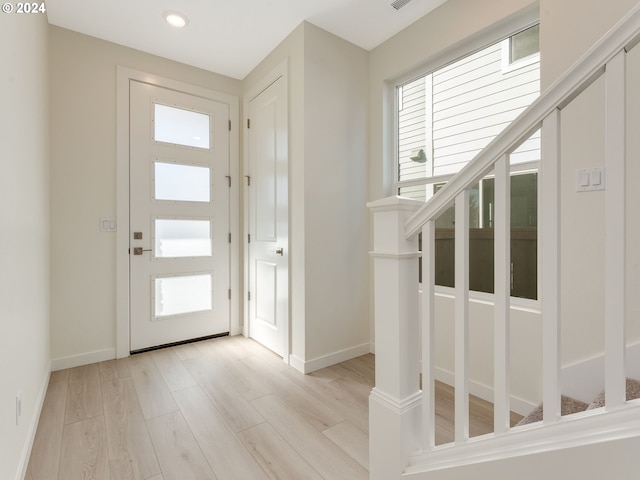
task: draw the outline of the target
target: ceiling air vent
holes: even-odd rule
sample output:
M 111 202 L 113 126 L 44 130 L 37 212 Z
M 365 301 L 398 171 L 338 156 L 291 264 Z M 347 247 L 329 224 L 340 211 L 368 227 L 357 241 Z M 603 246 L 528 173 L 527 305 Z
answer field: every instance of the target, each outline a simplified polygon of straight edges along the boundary
M 411 2 L 413 0 L 396 0 L 390 3 L 391 8 L 392 6 L 395 10 L 399 10 Z

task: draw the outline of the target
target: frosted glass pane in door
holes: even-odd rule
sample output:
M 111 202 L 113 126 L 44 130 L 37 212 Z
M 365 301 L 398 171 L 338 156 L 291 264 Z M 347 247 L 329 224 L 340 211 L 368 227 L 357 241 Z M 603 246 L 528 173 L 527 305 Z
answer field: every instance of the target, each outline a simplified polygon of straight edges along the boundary
M 209 202 L 211 197 L 211 188 L 210 169 L 206 167 L 202 167 L 168 163 L 155 162 L 154 176 L 155 186 L 155 199 L 159 200 Z
M 209 115 L 174 107 L 158 104 L 154 104 L 154 139 L 157 141 L 193 147 L 210 149 L 210 119 Z
M 212 310 L 212 274 L 200 274 L 194 275 L 171 277 L 155 278 L 155 316 L 158 317 L 204 311 Z
M 211 221 L 207 220 L 177 220 L 155 219 L 155 257 L 160 258 L 191 257 L 212 256 L 211 228 Z

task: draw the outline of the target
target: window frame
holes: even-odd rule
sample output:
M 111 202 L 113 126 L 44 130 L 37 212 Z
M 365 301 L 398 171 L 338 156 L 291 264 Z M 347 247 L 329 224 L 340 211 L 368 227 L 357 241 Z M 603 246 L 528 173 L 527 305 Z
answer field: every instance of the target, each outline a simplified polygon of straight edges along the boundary
M 502 42 L 503 48 L 506 40 L 507 44 L 507 63 L 508 61 L 508 42 L 511 37 L 539 23 L 539 17 L 532 18 L 528 15 L 523 15 L 523 18 L 497 28 L 490 29 L 478 38 L 472 38 L 449 49 L 429 60 L 420 67 L 403 76 L 398 77 L 387 83 L 388 93 L 391 110 L 391 146 L 392 180 L 393 195 L 398 195 L 399 189 L 403 187 L 408 187 L 449 181 L 455 174 L 442 175 L 409 180 L 399 181 L 399 164 L 398 160 L 399 142 L 399 113 L 400 105 L 397 93 L 398 89 L 411 82 L 426 76 L 493 45 Z M 517 61 L 511 64 L 511 70 L 524 67 L 540 60 L 539 51 L 538 53 Z M 504 63 L 504 49 L 502 57 Z
M 502 40 L 501 44 L 502 56 L 502 73 L 506 74 L 521 68 L 523 68 L 537 62 L 540 62 L 540 50 L 536 53 L 527 56 L 511 62 L 511 37 L 532 27 L 532 26 L 522 29 L 514 34 Z
M 397 93 L 398 88 L 447 66 L 494 44 L 502 42 L 503 73 L 509 71 L 524 67 L 540 60 L 540 52 L 509 64 L 509 38 L 541 22 L 537 11 L 526 10 L 513 16 L 506 21 L 482 31 L 428 58 L 423 64 L 403 75 L 390 79 L 386 83 L 386 119 L 388 144 L 390 148 L 385 155 L 388 172 L 392 179 L 390 186 L 394 196 L 399 194 L 400 188 L 447 182 L 456 174 L 441 175 L 403 181 L 399 181 L 399 163 L 398 159 L 399 143 L 399 99 Z M 530 299 L 510 296 L 510 309 L 534 313 L 541 313 L 541 255 L 540 242 L 538 242 L 537 267 L 538 272 L 537 299 Z M 495 294 L 469 290 L 469 300 L 474 303 L 494 305 Z M 510 175 L 532 171 L 539 172 L 539 161 L 529 161 L 510 166 Z M 455 289 L 450 287 L 435 285 L 435 296 L 455 298 Z M 538 196 L 538 211 L 540 211 L 540 196 Z M 505 42 L 507 48 L 505 57 Z M 422 290 L 422 283 L 418 287 Z M 505 58 L 507 65 L 505 70 Z
M 537 299 L 514 296 L 510 296 L 512 307 L 520 310 L 532 312 L 540 312 L 541 305 L 540 301 L 541 283 L 540 275 L 538 273 L 537 278 Z M 532 161 L 511 166 L 510 177 L 518 175 L 535 173 L 539 175 L 539 161 Z M 494 295 L 493 293 L 470 289 L 469 290 L 470 299 L 480 303 L 491 304 Z M 455 288 L 444 285 L 435 284 L 435 293 L 441 296 L 453 296 L 455 293 Z M 541 243 L 537 241 L 537 269 L 540 273 L 541 263 L 541 251 L 540 247 Z M 487 174 L 481 181 L 485 179 L 494 178 L 493 170 Z M 537 209 L 540 213 L 541 201 L 538 195 L 537 202 Z M 423 285 L 420 281 L 420 289 Z

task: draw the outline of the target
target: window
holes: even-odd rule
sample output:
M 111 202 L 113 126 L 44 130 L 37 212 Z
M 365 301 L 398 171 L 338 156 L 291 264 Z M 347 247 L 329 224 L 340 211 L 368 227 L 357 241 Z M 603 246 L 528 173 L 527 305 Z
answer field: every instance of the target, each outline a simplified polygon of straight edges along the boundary
M 512 36 L 508 39 L 509 47 L 509 62 L 513 63 L 539 53 L 539 25 L 536 25 Z
M 154 141 L 163 142 L 172 144 L 205 149 L 210 149 L 210 115 L 156 103 L 154 105 Z
M 199 257 L 212 255 L 212 241 L 211 236 L 212 222 L 208 220 L 166 219 L 155 218 L 154 229 L 155 244 L 154 257 L 159 258 Z
M 511 183 L 511 294 L 514 297 L 537 299 L 537 172 L 512 174 Z M 495 201 L 494 196 L 494 179 L 488 176 L 470 191 L 469 268 L 469 286 L 472 291 L 494 293 L 494 230 L 493 217 Z M 452 206 L 436 220 L 436 258 L 435 273 L 437 286 L 455 287 L 455 261 L 454 257 L 455 241 L 454 223 L 455 211 Z M 444 185 L 436 184 L 436 191 Z
M 210 167 L 206 167 L 180 164 L 176 163 L 154 162 L 154 174 L 153 178 L 154 186 L 154 199 L 159 200 L 203 202 L 211 202 L 211 171 Z
M 398 195 L 426 201 L 485 147 L 539 96 L 539 29 L 537 25 L 522 31 L 436 70 L 397 86 L 397 123 L 397 169 L 396 184 Z M 537 168 L 540 155 L 540 133 L 536 132 L 511 155 L 512 183 L 511 195 L 512 296 L 537 299 Z M 470 193 L 470 289 L 493 294 L 493 179 L 487 176 Z M 454 210 L 452 206 L 436 221 L 436 285 L 454 286 L 453 231 Z
M 155 318 L 212 310 L 212 304 L 213 300 L 212 289 L 213 280 L 211 274 L 198 274 L 196 275 L 184 275 L 169 277 L 157 277 L 153 279 L 154 285 L 154 299 L 153 301 Z

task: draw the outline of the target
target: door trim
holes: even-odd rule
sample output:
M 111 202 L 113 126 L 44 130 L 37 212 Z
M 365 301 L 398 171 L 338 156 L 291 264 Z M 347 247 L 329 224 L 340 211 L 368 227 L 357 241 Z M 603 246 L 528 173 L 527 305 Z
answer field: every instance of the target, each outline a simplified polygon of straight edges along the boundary
M 222 93 L 118 65 L 117 69 L 116 146 L 117 165 L 116 180 L 116 205 L 117 219 L 119 226 L 116 235 L 116 358 L 128 357 L 130 353 L 130 302 L 129 265 L 130 261 L 129 248 L 129 211 L 130 207 L 129 190 L 130 186 L 129 165 L 129 130 L 130 81 L 136 81 L 195 95 L 229 105 L 229 116 L 232 128 L 229 134 L 229 170 L 232 181 L 229 202 L 229 219 L 232 238 L 229 262 L 231 296 L 230 307 L 230 336 L 242 333 L 239 311 L 240 303 L 236 296 L 240 294 L 239 271 L 239 182 L 239 101 L 238 97 Z
M 288 74 L 289 66 L 288 57 L 260 79 L 243 97 L 243 128 L 245 133 L 243 137 L 243 176 L 249 172 L 249 139 L 247 129 L 247 125 L 250 102 L 254 99 L 279 79 L 283 80 L 286 94 L 284 99 L 288 125 L 289 108 L 288 93 Z M 244 260 L 243 270 L 244 274 L 243 297 L 243 335 L 249 338 L 250 330 L 250 307 L 248 299 L 248 294 L 250 290 L 249 275 L 250 261 L 247 234 L 250 230 L 249 219 L 249 212 L 250 202 L 246 179 L 243 177 L 243 203 L 244 223 L 243 248 Z M 284 333 L 283 361 L 290 365 L 291 341 L 290 335 L 291 311 L 291 258 L 289 254 L 288 283 L 288 289 L 287 322 L 283 325 Z M 289 174 L 291 167 L 290 160 L 288 164 Z M 290 229 L 290 209 L 288 223 Z M 288 250 L 291 252 L 291 245 Z M 287 137 L 289 142 L 289 134 Z

